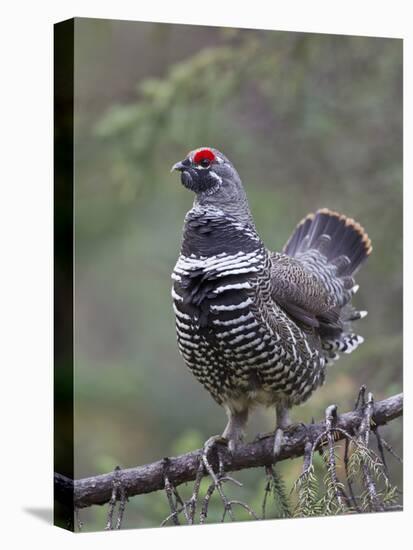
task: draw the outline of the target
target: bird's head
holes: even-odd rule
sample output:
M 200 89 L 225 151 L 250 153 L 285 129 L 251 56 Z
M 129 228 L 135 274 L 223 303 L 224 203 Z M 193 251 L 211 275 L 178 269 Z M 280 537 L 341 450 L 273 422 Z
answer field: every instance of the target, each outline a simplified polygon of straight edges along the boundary
M 188 189 L 196 193 L 196 198 L 195 202 L 202 205 L 210 205 L 215 206 L 230 213 L 237 212 L 241 215 L 249 211 L 246 196 L 239 176 L 233 165 L 221 152 L 216 149 L 208 147 L 201 147 L 188 153 L 184 160 L 180 161 L 173 165 L 171 171 L 177 171 L 181 172 L 181 182 Z
M 188 189 L 195 192 L 198 195 L 203 195 L 210 196 L 220 192 L 227 187 L 231 187 L 233 191 L 241 185 L 239 177 L 233 166 L 229 161 L 222 153 L 215 149 L 207 147 L 202 147 L 192 151 L 182 160 L 173 165 L 171 171 L 181 171 L 181 183 Z

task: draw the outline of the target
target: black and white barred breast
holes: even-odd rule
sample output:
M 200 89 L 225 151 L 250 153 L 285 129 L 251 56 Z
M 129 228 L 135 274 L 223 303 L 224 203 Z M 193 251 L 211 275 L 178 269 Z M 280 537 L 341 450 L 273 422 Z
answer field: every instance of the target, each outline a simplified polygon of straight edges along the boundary
M 291 405 L 304 401 L 324 380 L 326 358 L 318 335 L 313 327 L 300 325 L 274 300 L 271 275 L 273 259 L 257 234 L 253 224 L 242 223 L 215 208 L 202 208 L 198 206 L 193 208 L 186 216 L 181 252 L 172 274 L 173 284 L 172 293 L 179 349 L 188 367 L 218 403 L 236 410 L 255 403 L 270 405 L 282 400 Z

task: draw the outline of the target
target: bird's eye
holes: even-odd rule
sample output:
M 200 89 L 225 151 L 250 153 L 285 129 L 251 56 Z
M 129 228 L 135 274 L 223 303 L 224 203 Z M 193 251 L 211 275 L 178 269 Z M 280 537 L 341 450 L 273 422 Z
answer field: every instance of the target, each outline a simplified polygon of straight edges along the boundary
M 205 149 L 198 149 L 194 155 L 193 160 L 194 164 L 207 168 L 215 159 L 216 158 L 214 153 L 211 149 L 207 148 L 203 148 Z
M 203 158 L 200 162 L 199 164 L 203 167 L 207 167 L 209 166 L 211 162 L 210 159 L 206 158 Z

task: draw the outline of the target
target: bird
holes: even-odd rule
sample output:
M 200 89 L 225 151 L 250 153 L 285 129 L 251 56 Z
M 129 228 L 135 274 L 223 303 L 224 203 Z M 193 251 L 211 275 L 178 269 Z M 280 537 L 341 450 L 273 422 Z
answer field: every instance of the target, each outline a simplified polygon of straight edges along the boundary
M 358 288 L 354 276 L 373 250 L 371 241 L 363 227 L 353 219 L 328 208 L 322 208 L 306 216 L 299 222 L 280 253 L 267 248 L 258 233 L 249 206 L 245 190 L 236 169 L 224 154 L 212 147 L 200 147 L 189 152 L 185 158 L 172 166 L 171 172 L 178 171 L 184 187 L 196 194 L 193 205 L 185 216 L 180 253 L 172 273 L 172 293 L 178 348 L 188 368 L 226 413 L 227 423 L 221 437 L 232 453 L 243 442 L 249 413 L 257 406 L 274 407 L 276 415 L 273 450 L 275 457 L 280 453 L 286 429 L 291 425 L 289 410 L 306 401 L 325 381 L 327 368 L 344 354 L 352 353 L 364 340 L 353 330 L 352 323 L 366 316 L 367 312 L 358 310 L 350 303 Z

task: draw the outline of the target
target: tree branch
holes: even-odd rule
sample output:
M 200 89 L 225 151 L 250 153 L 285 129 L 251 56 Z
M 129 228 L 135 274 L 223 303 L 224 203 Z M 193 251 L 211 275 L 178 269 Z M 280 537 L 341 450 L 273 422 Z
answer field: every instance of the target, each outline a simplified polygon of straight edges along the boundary
M 165 486 L 165 458 L 154 463 L 73 481 L 57 473 L 54 477 L 56 499 L 67 504 L 70 500 L 76 508 L 84 508 L 93 505 L 101 505 L 110 501 L 113 492 L 114 482 L 121 483 L 127 497 L 162 490 Z M 274 461 L 273 454 L 273 438 L 266 438 L 239 447 L 232 455 L 225 453 L 223 464 L 224 471 L 234 471 L 271 465 Z M 285 431 L 283 444 L 277 461 L 303 456 L 306 442 L 315 440 L 326 430 L 326 422 L 322 422 L 315 424 L 293 426 L 290 430 Z M 199 467 L 199 459 L 202 453 L 202 448 L 168 460 L 168 480 L 175 487 L 183 483 L 195 480 Z M 375 403 L 372 419 L 376 426 L 381 426 L 403 414 L 403 394 L 399 394 Z M 356 410 L 337 416 L 336 427 L 354 436 L 363 418 L 362 410 Z M 336 440 L 344 438 L 343 432 L 338 430 Z

